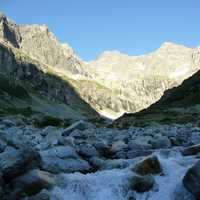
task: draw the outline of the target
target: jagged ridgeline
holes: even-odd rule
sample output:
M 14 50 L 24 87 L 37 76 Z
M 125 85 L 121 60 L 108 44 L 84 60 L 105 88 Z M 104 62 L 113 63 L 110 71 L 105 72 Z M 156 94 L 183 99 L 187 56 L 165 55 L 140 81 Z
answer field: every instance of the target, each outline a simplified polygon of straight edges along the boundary
M 19 79 L 25 83 L 31 85 L 44 96 L 51 100 L 58 101 L 70 106 L 74 110 L 89 115 L 95 111 L 110 118 L 116 118 L 125 113 L 131 113 L 139 111 L 149 106 L 159 100 L 165 90 L 181 84 L 182 81 L 198 71 L 200 60 L 199 48 L 193 49 L 171 43 L 165 43 L 156 51 L 147 55 L 141 56 L 129 56 L 116 51 L 110 52 L 105 52 L 94 61 L 88 62 L 82 61 L 68 44 L 61 44 L 45 25 L 17 25 L 1 13 L 0 18 L 0 23 L 1 55 L 1 72 L 10 76 L 15 79 Z M 36 74 L 40 74 L 39 78 Z M 36 73 L 39 71 L 43 73 Z

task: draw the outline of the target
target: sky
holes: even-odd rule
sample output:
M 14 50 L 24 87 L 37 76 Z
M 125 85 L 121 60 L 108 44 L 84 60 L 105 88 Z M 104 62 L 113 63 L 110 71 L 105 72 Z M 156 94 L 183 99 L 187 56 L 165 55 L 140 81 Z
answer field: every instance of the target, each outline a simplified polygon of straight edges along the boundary
M 50 31 L 52 31 L 61 42 L 69 44 L 82 59 L 87 61 L 96 59 L 103 51 L 110 50 L 117 50 L 130 55 L 140 55 L 148 53 L 160 47 L 163 42 L 173 42 L 190 47 L 200 46 L 200 0 L 0 0 L 0 10 L 19 24 L 45 24 L 49 26 Z

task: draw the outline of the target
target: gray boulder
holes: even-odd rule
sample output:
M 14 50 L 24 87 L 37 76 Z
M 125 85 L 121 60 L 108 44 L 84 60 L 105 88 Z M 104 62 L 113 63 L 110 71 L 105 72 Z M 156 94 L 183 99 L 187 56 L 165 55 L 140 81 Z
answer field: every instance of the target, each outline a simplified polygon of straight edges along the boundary
M 88 162 L 84 160 L 81 159 L 73 148 L 68 146 L 59 146 L 43 151 L 40 152 L 40 153 L 42 161 L 42 169 L 53 173 L 67 173 L 79 171 L 84 172 L 90 170 L 90 166 Z
M 161 137 L 151 139 L 149 142 L 152 146 L 154 149 L 166 148 L 170 148 L 171 147 L 171 143 L 170 139 L 166 136 L 159 136 Z
M 84 160 L 79 158 L 80 159 L 67 158 L 69 159 L 61 159 L 57 157 L 43 157 L 42 160 L 42 169 L 46 171 L 48 171 L 52 173 L 65 173 L 82 172 L 86 172 L 90 171 L 91 167 L 88 162 Z
M 78 154 L 76 152 L 73 147 L 67 146 L 58 146 L 56 147 L 42 151 L 40 151 L 40 156 L 41 154 L 42 159 L 46 157 L 54 157 L 63 159 L 72 158 L 79 158 Z
M 18 193 L 22 194 L 24 193 L 27 195 L 32 195 L 37 193 L 41 190 L 45 188 L 49 188 L 54 186 L 55 184 L 55 180 L 54 175 L 50 174 L 51 173 L 46 172 L 36 169 L 34 169 L 16 178 L 12 181 L 12 186 L 16 192 L 14 193 Z
M 200 198 L 200 161 L 199 161 L 191 167 L 186 173 L 183 179 L 183 184 L 186 189 L 190 192 L 198 199 Z
M 95 147 L 91 145 L 86 143 L 83 143 L 79 145 L 78 148 L 79 150 L 78 151 L 81 156 L 90 158 L 91 157 L 95 157 L 99 155 L 98 152 Z
M 82 131 L 86 129 L 94 128 L 95 126 L 92 124 L 81 120 L 77 122 L 76 122 L 64 130 L 62 133 L 63 136 L 68 136 L 72 131 L 76 130 L 80 130 Z
M 31 149 L 21 150 L 17 150 L 11 149 L 0 154 L 0 171 L 2 172 L 4 179 L 8 180 L 20 175 L 27 171 L 27 170 L 32 169 L 36 167 L 39 167 L 41 163 L 41 158 L 39 154 L 35 151 Z

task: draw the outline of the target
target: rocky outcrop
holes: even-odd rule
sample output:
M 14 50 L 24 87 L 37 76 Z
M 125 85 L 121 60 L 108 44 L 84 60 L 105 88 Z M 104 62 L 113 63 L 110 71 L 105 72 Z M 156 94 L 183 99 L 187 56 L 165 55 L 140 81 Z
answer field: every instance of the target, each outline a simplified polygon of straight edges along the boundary
M 200 195 L 200 162 L 199 160 L 196 164 L 189 169 L 184 177 L 183 182 L 183 184 L 187 190 L 191 192 L 196 198 L 197 199 L 199 199 Z

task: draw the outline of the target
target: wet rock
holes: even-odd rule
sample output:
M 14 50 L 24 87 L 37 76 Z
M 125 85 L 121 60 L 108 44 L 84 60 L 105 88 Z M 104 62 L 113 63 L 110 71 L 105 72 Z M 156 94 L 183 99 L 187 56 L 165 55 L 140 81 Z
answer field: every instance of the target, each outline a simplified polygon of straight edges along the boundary
M 196 144 L 198 145 L 195 145 L 185 148 L 182 152 L 183 155 L 186 156 L 195 155 L 199 153 L 200 153 L 200 144 Z
M 93 168 L 98 170 L 99 169 L 104 165 L 105 161 L 102 159 L 98 157 L 93 157 L 89 159 L 89 163 L 93 166 Z
M 186 189 L 190 192 L 198 199 L 200 198 L 200 161 L 199 161 L 191 167 L 186 173 L 183 179 L 183 184 Z
M 21 150 L 13 150 L 13 149 L 4 152 L 0 154 L 0 171 L 2 172 L 4 179 L 9 180 L 16 177 L 17 176 L 22 174 L 28 170 L 37 167 L 39 167 L 41 163 L 41 158 L 39 154 L 35 151 L 31 149 Z
M 155 181 L 153 177 L 154 176 L 148 175 L 144 176 L 136 175 L 132 178 L 131 183 L 131 189 L 136 191 L 140 193 L 146 192 L 152 189 L 155 183 Z
M 177 187 L 174 193 L 174 200 L 195 200 L 195 197 L 181 185 L 180 187 Z
M 133 172 L 134 171 L 139 174 L 142 175 L 153 174 L 157 174 L 162 173 L 162 167 L 157 157 L 158 156 L 153 155 L 143 159 L 143 160 L 136 164 L 137 165 L 133 168 Z
M 18 193 L 22 194 L 24 193 L 27 195 L 32 195 L 37 193 L 41 190 L 45 188 L 49 188 L 54 186 L 55 184 L 55 179 L 53 175 L 47 172 L 42 171 L 37 169 L 34 169 L 16 178 L 12 181 L 12 185 L 15 191 L 17 191 L 14 193 Z

